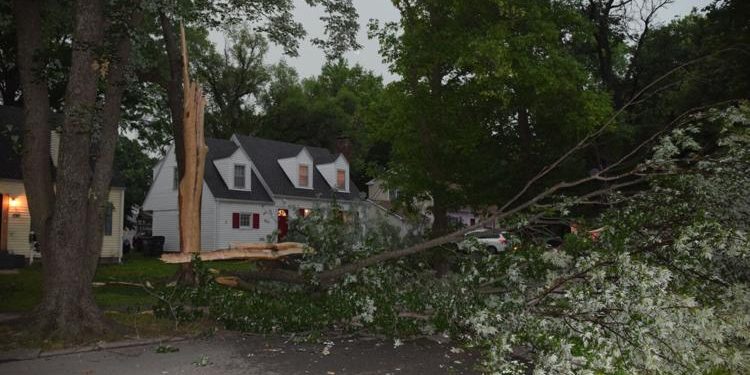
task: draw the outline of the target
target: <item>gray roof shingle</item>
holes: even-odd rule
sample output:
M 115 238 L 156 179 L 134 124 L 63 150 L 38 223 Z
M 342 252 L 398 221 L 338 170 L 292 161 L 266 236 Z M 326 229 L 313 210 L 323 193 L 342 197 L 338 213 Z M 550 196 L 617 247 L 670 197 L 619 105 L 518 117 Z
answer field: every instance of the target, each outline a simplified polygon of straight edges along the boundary
M 309 151 L 316 165 L 331 163 L 337 159 L 340 154 L 334 154 L 324 148 L 307 146 L 285 142 L 271 140 L 250 136 L 235 134 L 237 138 L 245 151 L 250 157 L 273 194 L 306 198 L 317 198 L 345 200 L 355 200 L 359 198 L 359 191 L 352 180 L 350 180 L 350 192 L 339 192 L 331 188 L 317 169 L 313 167 L 313 189 L 299 189 L 294 186 L 278 163 L 279 159 L 288 158 L 297 156 L 304 147 Z
M 257 175 L 251 171 L 251 191 L 239 191 L 229 189 L 216 168 L 213 161 L 231 156 L 239 147 L 232 141 L 212 138 L 207 138 L 206 143 L 209 149 L 206 158 L 204 178 L 212 194 L 217 198 L 245 200 L 264 202 L 273 202 L 269 194 L 262 185 Z

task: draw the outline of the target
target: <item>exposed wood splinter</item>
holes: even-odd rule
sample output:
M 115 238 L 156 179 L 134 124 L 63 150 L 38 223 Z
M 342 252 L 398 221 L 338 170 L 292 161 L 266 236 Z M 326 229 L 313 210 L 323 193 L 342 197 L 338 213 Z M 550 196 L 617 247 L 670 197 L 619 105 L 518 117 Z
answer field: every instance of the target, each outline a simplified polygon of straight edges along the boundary
M 232 244 L 229 249 L 224 249 L 201 253 L 199 255 L 200 259 L 204 261 L 229 260 L 239 259 L 254 260 L 273 260 L 282 258 L 287 256 L 300 254 L 313 251 L 309 248 L 306 248 L 304 244 L 291 242 L 277 244 L 269 243 L 258 243 Z M 189 253 L 169 253 L 161 255 L 161 261 L 168 263 L 188 263 L 192 261 L 193 254 Z

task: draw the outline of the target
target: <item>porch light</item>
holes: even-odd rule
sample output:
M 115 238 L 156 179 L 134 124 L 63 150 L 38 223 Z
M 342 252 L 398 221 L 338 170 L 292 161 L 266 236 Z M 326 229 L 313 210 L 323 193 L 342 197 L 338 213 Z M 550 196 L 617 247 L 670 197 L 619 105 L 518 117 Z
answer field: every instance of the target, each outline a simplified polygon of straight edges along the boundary
M 15 208 L 19 206 L 19 199 L 18 201 L 17 197 L 12 197 L 11 195 L 9 202 L 10 209 L 11 208 Z

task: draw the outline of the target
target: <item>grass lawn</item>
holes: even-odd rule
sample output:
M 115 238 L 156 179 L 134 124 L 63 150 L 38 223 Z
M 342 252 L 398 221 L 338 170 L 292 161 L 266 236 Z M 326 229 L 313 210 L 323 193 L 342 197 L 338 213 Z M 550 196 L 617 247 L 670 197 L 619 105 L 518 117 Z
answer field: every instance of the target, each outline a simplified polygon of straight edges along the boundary
M 96 301 L 108 318 L 117 323 L 118 328 L 105 337 L 97 338 L 106 341 L 118 340 L 127 337 L 164 337 L 186 335 L 209 334 L 217 328 L 216 323 L 206 319 L 181 324 L 168 320 L 156 318 L 150 310 L 156 301 L 142 286 L 120 285 L 114 284 L 94 287 Z M 147 282 L 155 285 L 167 283 L 176 273 L 178 266 L 174 264 L 166 264 L 154 258 L 135 253 L 126 255 L 121 264 L 100 265 L 95 276 L 95 283 L 122 282 L 143 284 Z M 0 313 L 24 313 L 32 310 L 40 301 L 42 294 L 42 267 L 38 263 L 23 269 L 17 274 L 0 274 Z M 46 350 L 62 348 L 70 344 L 57 340 L 45 340 L 37 336 L 33 330 L 27 330 L 28 326 L 13 322 L 0 324 L 0 335 L 6 339 L 0 342 L 0 351 L 21 348 L 41 348 Z M 244 270 L 253 267 L 251 261 L 223 261 L 221 262 L 206 262 L 207 266 L 221 271 Z
M 153 257 L 146 257 L 137 253 L 132 253 L 125 256 L 121 264 L 99 265 L 94 282 L 109 282 L 116 281 L 120 282 L 143 283 L 147 281 L 153 284 L 165 283 L 175 274 L 178 266 L 173 264 L 166 264 Z M 42 278 L 41 265 L 37 263 L 32 266 L 22 269 L 19 274 L 0 275 L 0 312 L 23 312 L 30 311 L 41 299 Z M 122 312 L 132 312 L 150 309 L 156 300 L 140 287 L 123 285 L 106 285 L 95 287 L 95 296 L 98 304 L 104 310 L 112 310 Z M 250 261 L 223 261 L 221 262 L 205 262 L 209 267 L 221 270 L 245 270 L 253 266 Z

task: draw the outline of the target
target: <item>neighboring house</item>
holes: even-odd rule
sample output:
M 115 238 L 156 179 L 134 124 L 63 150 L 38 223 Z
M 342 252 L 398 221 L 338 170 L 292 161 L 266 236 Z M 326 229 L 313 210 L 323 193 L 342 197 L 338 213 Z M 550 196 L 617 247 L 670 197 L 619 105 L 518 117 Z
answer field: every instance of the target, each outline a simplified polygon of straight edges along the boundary
M 207 251 L 229 247 L 230 243 L 249 242 L 261 242 L 275 239 L 281 241 L 286 237 L 290 218 L 308 215 L 312 210 L 330 207 L 334 200 L 347 215 L 364 216 L 364 208 L 360 201 L 358 189 L 351 180 L 349 163 L 342 153 L 333 154 L 326 149 L 270 140 L 249 136 L 233 135 L 230 140 L 206 138 L 209 150 L 206 158 L 201 210 L 201 249 Z M 164 249 L 168 251 L 179 251 L 178 208 L 178 176 L 173 145 L 164 157 L 154 168 L 153 182 L 142 208 L 152 213 L 152 235 L 165 237 Z
M 20 137 L 23 119 L 23 112 L 21 108 L 6 106 L 0 106 L 0 200 L 2 204 L 0 223 L 0 251 L 6 251 L 13 254 L 23 255 L 31 260 L 32 254 L 30 239 L 30 217 L 22 177 L 20 149 L 21 142 Z M 122 257 L 122 239 L 124 196 L 124 188 L 118 185 L 115 180 L 109 194 L 110 209 L 107 211 L 100 262 L 119 262 Z M 51 138 L 50 162 L 56 167 L 59 145 L 59 135 L 52 131 Z M 58 116 L 53 116 L 52 121 L 59 121 Z M 39 257 L 38 253 L 33 255 Z
M 399 228 L 402 237 L 409 233 L 418 234 L 422 232 L 430 226 L 432 221 L 432 217 L 428 209 L 431 204 L 429 201 L 420 201 L 415 203 L 418 213 L 417 215 L 410 214 L 397 209 L 394 204 L 399 197 L 399 189 L 389 189 L 382 180 L 376 179 L 372 179 L 367 183 L 368 187 L 368 195 L 367 202 L 374 208 L 368 211 L 368 218 L 370 221 L 377 220 L 383 220 L 388 224 Z
M 434 219 L 430 211 L 432 204 L 432 199 L 427 199 L 414 202 L 414 206 L 420 214 L 421 219 L 416 222 L 412 219 L 407 219 L 405 215 L 400 213 L 394 209 L 394 203 L 399 197 L 399 190 L 387 187 L 381 179 L 373 179 L 367 183 L 368 187 L 368 201 L 383 210 L 388 212 L 400 221 L 399 226 L 406 228 L 413 228 L 415 225 L 420 227 L 431 226 Z M 469 207 L 447 212 L 448 220 L 455 225 L 460 226 L 464 226 L 475 225 L 482 217 Z

